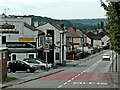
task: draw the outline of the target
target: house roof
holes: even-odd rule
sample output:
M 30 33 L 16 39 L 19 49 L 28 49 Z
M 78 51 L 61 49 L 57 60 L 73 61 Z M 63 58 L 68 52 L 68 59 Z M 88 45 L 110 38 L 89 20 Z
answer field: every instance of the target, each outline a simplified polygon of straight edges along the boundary
M 54 23 L 50 24 L 56 28 L 56 29 L 61 30 L 62 30 L 61 26 L 58 24 L 52 24 Z
M 71 33 L 69 34 L 68 33 L 68 37 L 70 34 L 73 36 L 71 37 L 78 37 L 76 38 L 81 37 L 79 34 L 77 34 L 76 30 L 72 28 L 68 28 L 67 31 L 67 32 Z
M 40 22 L 38 25 L 38 27 L 44 25 L 48 23 L 46 22 Z
M 66 37 L 73 37 L 73 35 L 69 32 L 67 32 L 66 35 Z
M 101 32 L 96 35 L 94 33 L 90 32 L 86 34 L 88 38 L 89 37 L 91 39 L 98 40 L 102 40 L 100 39 L 106 35 L 108 34 L 104 32 Z
M 76 33 L 81 37 L 83 37 L 83 32 L 78 29 L 77 28 Z
M 43 34 L 45 32 L 40 31 L 42 30 L 37 29 L 34 27 L 24 22 L 24 26 L 27 28 L 31 29 L 33 31 L 39 31 L 39 34 Z
M 90 32 L 89 31 L 86 35 L 88 36 L 86 37 L 91 37 L 96 36 L 94 33 Z

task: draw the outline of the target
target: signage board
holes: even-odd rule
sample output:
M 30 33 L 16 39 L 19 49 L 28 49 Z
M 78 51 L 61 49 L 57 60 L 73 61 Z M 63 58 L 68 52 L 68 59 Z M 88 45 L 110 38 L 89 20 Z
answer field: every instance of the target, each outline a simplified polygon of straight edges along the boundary
M 44 52 L 49 52 L 50 49 L 48 44 L 45 44 L 44 48 Z
M 53 38 L 51 37 L 46 37 L 46 43 L 50 45 L 52 45 L 53 41 L 52 43 Z
M 6 47 L 11 48 L 36 48 L 36 42 L 6 42 Z

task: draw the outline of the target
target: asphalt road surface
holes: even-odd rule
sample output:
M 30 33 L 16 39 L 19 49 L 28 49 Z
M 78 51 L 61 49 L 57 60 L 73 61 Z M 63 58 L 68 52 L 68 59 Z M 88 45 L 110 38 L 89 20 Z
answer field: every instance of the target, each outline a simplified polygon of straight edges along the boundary
M 102 58 L 103 54 L 99 55 L 85 62 L 83 62 L 76 66 L 72 68 L 66 70 L 62 72 L 45 77 L 34 80 L 23 84 L 17 85 L 10 87 L 8 88 L 57 88 L 55 89 L 60 88 L 114 88 L 114 87 L 111 82 L 109 78 L 108 72 L 110 63 L 112 62 L 110 61 L 102 61 Z M 108 52 L 106 53 L 110 53 L 112 52 Z

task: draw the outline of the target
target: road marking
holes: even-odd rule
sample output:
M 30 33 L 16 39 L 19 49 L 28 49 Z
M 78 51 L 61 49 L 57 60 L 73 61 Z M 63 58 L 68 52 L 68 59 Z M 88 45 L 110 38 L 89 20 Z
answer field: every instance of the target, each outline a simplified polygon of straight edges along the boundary
M 57 87 L 60 88 L 63 86 L 61 85 L 59 86 Z
M 101 83 L 97 82 L 99 83 L 95 82 L 73 82 L 74 86 L 75 84 L 78 85 L 86 85 L 84 84 L 89 85 L 108 85 L 110 83 Z M 112 83 L 111 82 L 111 84 L 112 84 Z
M 76 79 L 78 76 L 75 76 Z
M 96 65 L 100 62 L 102 61 L 102 59 L 100 60 L 99 61 L 95 63 L 84 71 L 83 72 L 89 71 L 88 70 Z
M 73 80 L 74 80 L 74 78 L 70 79 Z
M 70 82 L 71 82 L 71 80 L 67 81 Z
M 68 83 L 66 82 L 63 84 L 66 85 Z
M 69 82 L 70 82 L 82 74 L 88 70 L 101 61 L 103 60 L 100 60 L 88 68 L 80 74 L 79 74 L 73 78 L 72 77 L 71 81 L 69 80 L 63 84 L 65 85 Z M 60 88 L 64 85 L 61 85 L 57 88 Z M 83 82 L 84 85 L 86 82 Z
M 83 82 L 84 85 L 86 82 Z
M 96 83 L 99 85 L 101 83 Z
M 80 73 L 83 74 L 83 72 Z
M 92 82 L 89 82 L 89 84 L 92 84 Z

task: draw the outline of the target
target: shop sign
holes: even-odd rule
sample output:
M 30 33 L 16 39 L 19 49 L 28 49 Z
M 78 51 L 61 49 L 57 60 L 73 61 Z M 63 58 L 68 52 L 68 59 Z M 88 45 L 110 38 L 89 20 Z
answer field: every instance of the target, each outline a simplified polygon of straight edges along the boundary
M 11 48 L 36 48 L 36 42 L 6 42 L 6 47 Z

